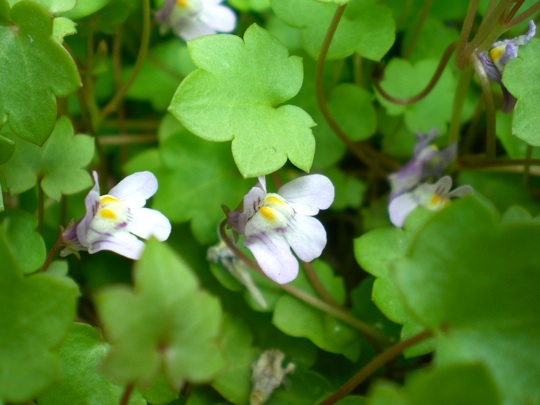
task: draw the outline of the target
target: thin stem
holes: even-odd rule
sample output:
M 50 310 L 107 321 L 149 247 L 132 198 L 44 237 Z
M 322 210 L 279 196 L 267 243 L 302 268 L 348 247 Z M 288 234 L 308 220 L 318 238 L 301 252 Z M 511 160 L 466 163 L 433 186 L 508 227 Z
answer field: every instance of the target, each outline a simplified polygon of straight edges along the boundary
M 431 337 L 433 332 L 426 330 L 405 340 L 401 341 L 395 345 L 390 347 L 373 359 L 360 370 L 347 382 L 342 386 L 333 394 L 323 401 L 320 405 L 331 405 L 338 401 L 367 379 L 372 373 L 402 353 L 406 349 L 419 343 Z
M 476 14 L 477 9 L 479 0 L 471 0 L 469 4 L 462 28 L 459 39 L 456 57 L 456 65 L 462 70 L 469 59 L 462 52 L 465 48 L 470 35 Z
M 302 265 L 310 282 L 312 286 L 322 299 L 327 303 L 337 308 L 341 308 L 341 306 L 328 292 L 319 279 L 310 263 L 302 261 Z
M 343 14 L 346 8 L 347 4 L 343 4 L 338 6 L 329 26 L 322 45 L 316 67 L 315 86 L 316 98 L 320 109 L 328 124 L 340 139 L 358 158 L 377 173 L 381 177 L 385 178 L 387 174 L 373 161 L 366 155 L 365 150 L 352 142 L 334 119 L 327 106 L 323 88 L 323 75 L 325 62 L 331 42 Z
M 57 252 L 62 245 L 63 243 L 63 239 L 62 237 L 63 229 L 61 228 L 60 227 L 59 236 L 57 240 L 49 252 L 40 270 L 38 271 L 43 272 L 44 272 L 48 269 L 54 258 Z
M 495 116 L 495 108 L 490 81 L 476 53 L 471 53 L 471 59 L 472 65 L 478 77 L 482 90 L 486 113 L 486 152 L 487 158 L 491 160 L 495 158 L 496 154 Z
M 143 0 L 143 22 L 141 39 L 141 43 L 135 64 L 128 78 L 122 87 L 118 91 L 111 101 L 102 109 L 101 114 L 102 119 L 116 110 L 118 106 L 135 79 L 141 68 L 147 54 L 150 36 L 150 27 L 151 23 L 150 18 L 150 0 Z
M 128 405 L 129 401 L 129 400 L 134 389 L 134 385 L 135 384 L 131 383 L 127 385 L 126 386 L 123 393 L 121 399 L 120 397 L 119 405 Z
M 390 340 L 386 336 L 365 323 L 352 316 L 344 310 L 333 306 L 293 286 L 286 284 L 279 284 L 268 278 L 259 265 L 239 250 L 226 233 L 225 227 L 227 222 L 224 220 L 220 223 L 219 232 L 222 239 L 235 254 L 236 256 L 250 267 L 269 280 L 275 285 L 307 304 L 312 306 L 348 324 L 362 333 L 368 339 L 383 343 L 388 344 Z
M 483 45 L 487 46 L 493 42 L 492 37 L 497 38 L 500 34 L 496 28 L 500 26 L 499 20 L 501 16 L 508 7 L 512 0 L 500 0 L 496 7 L 489 13 L 485 14 L 482 20 L 475 36 L 462 52 L 462 57 L 467 58 L 479 48 Z
M 405 98 L 399 98 L 391 96 L 383 90 L 378 79 L 374 78 L 373 82 L 376 89 L 381 95 L 382 97 L 391 102 L 397 104 L 405 105 L 414 103 L 426 97 L 433 89 L 443 73 L 445 68 L 449 61 L 457 45 L 457 42 L 452 42 L 446 49 L 435 72 L 426 87 L 421 92 L 414 96 Z
M 406 59 L 409 57 L 419 36 L 432 4 L 432 0 L 425 0 L 418 20 L 416 24 L 415 28 L 410 41 L 407 46 L 402 56 Z
M 540 11 L 540 2 L 538 2 L 520 14 L 509 22 L 506 26 L 509 30 L 510 29 L 524 21 L 525 21 L 531 18 L 533 14 L 534 14 L 539 11 Z
M 507 24 L 512 20 L 519 9 L 523 4 L 524 0 L 516 0 L 516 2 L 513 7 L 510 11 L 506 16 L 504 20 L 504 23 Z
M 458 82 L 456 90 L 454 97 L 452 109 L 452 114 L 450 123 L 449 134 L 449 144 L 453 144 L 454 142 L 458 142 L 459 138 L 459 134 L 461 117 L 461 111 L 462 111 L 469 84 L 472 78 L 472 69 L 468 67 L 460 71 L 459 76 Z
M 152 134 L 146 135 L 118 135 L 104 136 L 102 135 L 98 138 L 98 142 L 102 145 L 118 145 L 141 144 L 153 143 L 157 142 L 157 136 Z

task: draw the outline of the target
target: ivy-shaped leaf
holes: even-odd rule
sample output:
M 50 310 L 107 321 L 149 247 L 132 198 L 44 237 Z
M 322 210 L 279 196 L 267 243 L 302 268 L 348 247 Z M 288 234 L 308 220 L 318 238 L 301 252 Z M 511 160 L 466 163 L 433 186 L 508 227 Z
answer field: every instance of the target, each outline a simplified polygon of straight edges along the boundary
M 500 224 L 498 215 L 492 208 L 472 195 L 457 201 L 434 216 L 416 236 L 411 245 L 408 257 L 395 262 L 394 277 L 402 299 L 411 315 L 434 333 L 438 364 L 442 366 L 467 362 L 482 362 L 493 376 L 505 403 L 512 404 L 525 403 L 540 398 L 540 368 L 535 360 L 540 357 L 540 324 L 538 320 L 540 305 L 537 286 L 540 282 L 540 251 L 537 244 L 540 239 L 540 223 L 536 221 L 520 221 Z
M 160 370 L 164 371 L 168 383 L 173 389 L 178 391 L 186 380 L 196 383 L 208 381 L 216 375 L 223 366 L 223 359 L 220 351 L 215 342 L 221 322 L 221 308 L 217 299 L 198 289 L 198 283 L 191 271 L 175 254 L 171 249 L 155 240 L 151 240 L 147 244 L 141 260 L 136 263 L 134 277 L 135 291 L 124 287 L 112 287 L 97 294 L 96 301 L 99 315 L 104 325 L 105 334 L 112 346 L 103 363 L 103 372 L 117 383 L 124 385 L 135 382 L 143 388 L 147 387 L 156 380 Z
M 30 400 L 54 382 L 58 375 L 58 364 L 57 357 L 52 351 L 63 339 L 75 317 L 78 292 L 77 286 L 71 279 L 47 274 L 40 274 L 25 278 L 10 263 L 6 266 L 3 261 L 0 273 L 0 318 L 2 322 L 2 331 L 0 335 L 0 362 L 2 369 L 0 376 L 0 401 L 20 403 Z
M 117 405 L 125 388 L 114 384 L 104 378 L 98 371 L 98 367 L 102 359 L 106 354 L 109 348 L 107 344 L 101 341 L 100 335 L 97 330 L 86 324 L 74 323 L 68 335 L 58 350 L 61 363 L 61 378 L 51 387 L 38 397 L 39 403 L 43 405 L 55 405 L 63 403 L 73 405 L 100 404 L 105 405 Z M 130 398 L 129 405 L 146 405 L 146 401 L 141 396 L 139 392 L 134 392 Z
M 327 55 L 327 59 L 342 59 L 356 52 L 366 58 L 378 61 L 383 57 L 395 41 L 395 26 L 390 9 L 382 5 L 376 0 L 350 0 L 336 31 Z M 272 8 L 279 18 L 291 26 L 302 29 L 302 39 L 304 48 L 309 55 L 317 59 L 327 30 L 336 10 L 337 5 L 314 0 L 271 0 Z M 341 4 L 347 1 L 340 1 Z
M 0 262 L 3 266 L 15 269 L 22 274 L 30 273 L 38 269 L 44 262 L 46 253 L 45 249 L 45 245 L 42 238 L 35 230 L 38 223 L 35 216 L 21 210 L 9 210 L 0 216 L 1 220 L 0 225 Z
M 244 41 L 238 37 L 230 35 L 205 36 L 189 42 L 188 47 L 193 61 L 199 68 L 188 76 L 181 84 L 173 99 L 170 110 L 191 132 L 207 140 L 222 142 L 232 140 L 232 155 L 243 177 L 252 177 L 268 174 L 277 170 L 285 164 L 288 158 L 295 165 L 306 172 L 310 169 L 313 159 L 315 144 L 311 129 L 315 124 L 306 112 L 294 105 L 281 105 L 299 92 L 302 82 L 302 63 L 299 57 L 289 56 L 287 51 L 276 38 L 255 24 L 245 31 Z
M 361 345 L 359 332 L 331 316 L 323 313 L 316 309 L 302 302 L 290 295 L 286 294 L 280 297 L 274 309 L 273 322 L 281 331 L 291 336 L 304 337 L 309 339 L 320 348 L 329 352 L 342 354 L 353 361 L 358 360 Z M 313 263 L 314 270 L 328 292 L 339 304 L 343 304 L 345 299 L 345 293 L 343 281 L 334 275 L 331 268 L 321 261 L 317 261 Z M 290 284 L 312 295 L 316 295 L 305 274 L 301 271 L 298 277 Z
M 54 131 L 44 145 L 40 147 L 14 136 L 12 138 L 16 145 L 14 154 L 8 162 L 0 166 L 0 173 L 4 174 L 8 192 L 12 194 L 24 192 L 34 186 L 39 178 L 41 186 L 46 195 L 58 201 L 62 194 L 71 194 L 76 193 L 88 187 L 93 183 L 87 171 L 80 168 L 89 164 L 94 154 L 94 138 L 84 135 L 73 135 L 73 128 L 68 118 L 62 117 L 58 121 Z
M 76 0 L 32 0 L 41 5 L 52 13 L 55 14 L 73 9 L 78 1 Z M 11 7 L 13 7 L 17 3 L 21 2 L 23 0 L 7 0 Z
M 535 146 L 540 146 L 540 136 L 537 129 L 540 124 L 540 118 L 537 113 L 537 108 L 540 103 L 540 41 L 532 39 L 530 43 L 519 48 L 519 53 L 518 57 L 508 62 L 503 71 L 503 82 L 512 95 L 516 97 L 517 101 L 514 110 L 512 125 L 512 133 L 529 144 Z
M 0 64 L 2 68 L 0 76 L 0 125 L 6 122 L 11 130 L 20 137 L 35 144 L 42 145 L 52 132 L 56 119 L 56 97 L 64 97 L 76 91 L 80 83 L 79 75 L 73 60 L 66 50 L 52 37 L 52 21 L 47 11 L 40 5 L 31 1 L 23 1 L 12 6 L 10 18 L 12 25 L 0 26 Z

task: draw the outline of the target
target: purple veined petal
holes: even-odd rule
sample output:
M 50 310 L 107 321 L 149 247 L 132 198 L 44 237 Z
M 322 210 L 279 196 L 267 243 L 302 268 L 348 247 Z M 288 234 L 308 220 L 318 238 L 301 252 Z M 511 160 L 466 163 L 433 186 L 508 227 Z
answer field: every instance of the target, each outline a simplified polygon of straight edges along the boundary
M 177 24 L 174 29 L 175 33 L 183 39 L 187 41 L 200 37 L 208 35 L 215 34 L 216 31 L 197 18 L 191 19 L 193 20 L 182 19 L 181 24 Z
M 462 197 L 469 194 L 473 193 L 474 189 L 470 186 L 469 185 L 465 185 L 463 186 L 457 187 L 456 189 L 452 191 L 447 194 L 448 198 L 451 198 Z
M 489 79 L 497 83 L 501 83 L 502 75 L 499 69 L 495 64 L 486 51 L 477 54 L 478 58 L 480 61 L 485 72 Z
M 516 58 L 518 55 L 518 46 L 512 43 L 508 43 L 505 48 L 504 52 L 500 57 L 498 60 L 494 61 L 497 66 L 502 70 L 507 63 L 512 59 Z
M 224 32 L 226 33 L 231 32 L 235 29 L 236 25 L 237 18 L 235 13 L 229 8 L 225 6 L 218 4 L 207 2 L 202 13 L 201 12 L 200 20 L 209 27 L 213 29 L 218 32 Z
M 299 258 L 304 261 L 309 262 L 319 257 L 327 243 L 326 231 L 323 225 L 317 219 L 310 216 L 299 215 L 295 215 L 291 223 L 291 226 L 285 231 L 284 235 L 288 243 Z
M 145 246 L 143 242 L 133 235 L 128 232 L 122 232 L 114 235 L 107 235 L 102 238 L 104 239 L 97 240 L 93 243 L 92 247 L 87 250 L 91 254 L 104 250 L 109 250 L 128 258 L 135 260 L 139 259 Z
M 255 215 L 259 208 L 261 203 L 265 199 L 266 193 L 264 189 L 260 187 L 259 183 L 251 189 L 244 197 L 243 202 L 243 208 L 242 212 L 238 215 L 238 231 L 240 234 L 244 234 L 246 225 L 249 220 Z
M 388 178 L 391 188 L 390 200 L 391 200 L 415 187 L 421 180 L 423 164 L 413 159 L 408 162 L 397 172 L 390 174 Z
M 260 267 L 267 276 L 278 284 L 285 284 L 295 279 L 298 274 L 298 262 L 292 253 L 288 244 L 284 238 L 279 234 L 275 233 L 260 233 L 245 239 L 244 243 L 247 248 L 251 251 Z
M 149 239 L 150 236 L 153 236 L 160 241 L 164 241 L 169 237 L 171 230 L 171 225 L 169 220 L 159 211 L 148 208 L 131 209 L 131 215 L 127 230 L 132 233 L 144 239 Z
M 418 140 L 414 148 L 414 156 L 417 157 L 421 154 L 424 149 L 429 146 L 430 143 L 439 135 L 439 131 L 435 129 L 434 129 L 425 134 L 421 133 L 417 133 L 416 136 Z
M 278 194 L 284 198 L 297 213 L 305 215 L 314 215 L 318 213 L 320 209 L 327 209 L 332 203 L 334 199 L 335 191 L 334 187 L 330 180 L 325 176 L 318 174 L 314 174 L 300 177 L 284 185 L 278 190 Z
M 500 83 L 501 91 L 502 89 L 503 99 L 503 103 L 501 107 L 501 111 L 505 113 L 507 113 L 511 112 L 514 108 L 517 101 L 517 100 L 508 90 L 504 85 L 505 84 Z
M 110 190 L 108 194 L 120 200 L 130 208 L 140 208 L 144 206 L 147 199 L 154 195 L 158 187 L 157 179 L 151 172 L 145 171 L 143 172 L 138 172 L 124 178 L 123 180 Z
M 79 242 L 82 246 L 86 246 L 87 242 L 87 235 L 90 224 L 94 217 L 97 210 L 99 204 L 100 192 L 98 177 L 98 175 L 96 171 L 93 172 L 94 182 L 95 182 L 94 187 L 90 190 L 85 199 L 85 203 L 86 211 L 85 216 L 77 223 L 76 228 L 76 232 Z
M 389 214 L 391 223 L 398 227 L 402 227 L 406 219 L 409 215 L 419 204 L 418 200 L 415 195 L 415 192 L 409 192 L 401 195 L 392 200 L 389 206 Z

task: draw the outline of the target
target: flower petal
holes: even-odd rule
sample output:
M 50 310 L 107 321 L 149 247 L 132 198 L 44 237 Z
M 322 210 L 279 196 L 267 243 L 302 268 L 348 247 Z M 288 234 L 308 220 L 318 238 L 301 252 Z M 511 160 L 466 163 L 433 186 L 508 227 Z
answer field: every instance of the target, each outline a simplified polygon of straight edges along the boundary
M 408 215 L 420 204 L 412 191 L 411 193 L 406 193 L 399 196 L 392 200 L 389 206 L 389 212 L 390 220 L 394 225 L 398 227 L 402 227 Z
M 298 261 L 293 255 L 287 242 L 280 234 L 274 233 L 261 233 L 245 239 L 244 244 L 253 254 L 260 267 L 267 276 L 278 284 L 288 283 L 296 278 L 298 273 Z
M 151 236 L 153 236 L 160 241 L 164 241 L 169 237 L 171 230 L 171 225 L 169 220 L 161 212 L 147 208 L 131 209 L 131 216 L 127 230 L 132 233 L 142 238 L 147 239 Z
M 246 225 L 249 220 L 255 215 L 258 210 L 261 203 L 264 200 L 266 193 L 264 189 L 260 187 L 260 183 L 259 183 L 251 189 L 244 197 L 243 202 L 243 208 L 242 212 L 238 215 L 238 227 L 237 231 L 241 234 L 244 234 Z M 264 184 L 264 178 L 263 181 Z
M 473 193 L 474 189 L 470 186 L 469 185 L 465 185 L 457 188 L 449 193 L 447 194 L 448 198 L 462 197 L 469 194 Z
M 302 260 L 307 262 L 311 261 L 320 256 L 327 242 L 326 231 L 320 221 L 312 217 L 297 214 L 294 217 L 284 235 L 287 241 L 298 257 Z
M 100 190 L 99 186 L 98 175 L 96 171 L 93 172 L 94 182 L 95 182 L 94 186 L 87 195 L 85 199 L 85 203 L 86 211 L 85 216 L 77 223 L 76 228 L 76 232 L 79 243 L 83 246 L 87 246 L 87 234 L 91 223 L 95 215 L 97 208 L 99 204 Z
M 146 171 L 142 172 L 138 172 L 124 178 L 123 180 L 110 190 L 108 194 L 113 196 L 120 200 L 131 208 L 140 208 L 144 206 L 147 199 L 154 195 L 158 187 L 157 179 L 151 172 Z
M 225 6 L 218 4 L 213 4 L 207 2 L 203 11 L 201 14 L 200 18 L 202 22 L 213 29 L 218 32 L 224 32 L 226 33 L 231 32 L 235 29 L 236 25 L 236 14 L 229 8 Z
M 333 202 L 335 193 L 334 186 L 328 178 L 319 174 L 314 174 L 298 178 L 284 185 L 278 190 L 278 194 L 282 196 L 291 206 L 296 212 L 305 215 L 314 215 L 318 213 L 320 209 L 327 209 Z
M 137 260 L 139 259 L 145 246 L 144 243 L 128 232 L 123 232 L 112 235 L 106 235 L 100 240 L 96 240 L 89 249 L 88 252 L 92 254 L 104 250 L 112 251 L 130 259 Z
M 214 34 L 217 32 L 215 30 L 208 26 L 203 22 L 198 20 L 189 20 L 183 19 L 177 23 L 173 29 L 176 34 L 186 41 L 188 41 L 202 36 Z

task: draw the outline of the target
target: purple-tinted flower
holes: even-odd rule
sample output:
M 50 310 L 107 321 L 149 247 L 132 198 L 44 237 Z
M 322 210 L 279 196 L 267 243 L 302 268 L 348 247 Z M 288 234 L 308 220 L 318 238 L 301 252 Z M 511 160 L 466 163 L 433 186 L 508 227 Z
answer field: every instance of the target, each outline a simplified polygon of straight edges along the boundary
M 450 176 L 444 176 L 434 184 L 423 183 L 410 192 L 402 194 L 391 201 L 389 208 L 390 221 L 396 226 L 402 227 L 406 219 L 413 210 L 418 206 L 422 206 L 433 211 L 437 211 L 446 207 L 450 204 L 450 199 L 456 197 L 461 197 L 474 191 L 469 185 L 459 187 L 450 192 L 452 185 L 452 180 Z
M 220 4 L 224 0 L 165 0 L 162 8 L 155 13 L 155 18 L 161 25 L 162 34 L 170 28 L 177 35 L 187 41 L 202 36 L 221 32 L 226 33 L 231 32 L 235 29 L 236 23 L 236 16 L 230 8 Z
M 517 58 L 519 47 L 529 42 L 535 36 L 536 26 L 532 20 L 531 20 L 526 34 L 513 38 L 495 42 L 492 46 L 488 53 L 485 51 L 478 53 L 478 57 L 489 79 L 499 84 L 501 87 L 504 99 L 503 102 L 502 110 L 507 112 L 511 110 L 515 103 L 515 99 L 508 91 L 502 82 L 502 75 L 505 65 L 512 59 Z
M 439 150 L 436 145 L 430 144 L 438 136 L 438 131 L 432 130 L 428 134 L 416 133 L 418 140 L 415 146 L 413 158 L 406 163 L 398 172 L 393 173 L 388 176 L 391 188 L 390 201 L 402 194 L 414 188 L 421 182 L 431 178 L 439 178 L 442 174 L 444 170 L 454 158 L 456 151 L 455 143 L 445 149 Z
M 291 248 L 301 260 L 309 262 L 320 256 L 326 244 L 326 232 L 323 226 L 317 219 L 313 218 L 320 210 L 328 208 L 334 200 L 334 187 L 328 178 L 321 175 L 315 174 L 298 178 L 282 186 L 277 193 L 267 193 L 266 188 L 265 177 L 259 177 L 259 183 L 249 191 L 243 200 L 243 207 L 241 211 L 235 211 L 228 214 L 228 220 L 234 230 L 244 237 L 244 244 L 253 254 L 261 268 L 268 277 L 278 283 L 282 284 L 292 281 L 298 275 L 298 261 L 291 252 Z
M 75 223 L 69 226 L 63 233 L 63 242 L 67 247 L 61 251 L 61 256 L 66 256 L 72 253 L 78 254 L 78 251 L 87 251 L 92 254 L 104 250 L 109 250 L 132 259 L 139 259 L 145 244 L 138 237 L 146 239 L 153 236 L 162 242 L 167 239 L 171 230 L 170 222 L 164 215 L 154 209 L 144 208 L 147 199 L 154 195 L 157 190 L 157 180 L 151 172 L 138 172 L 127 177 L 110 190 L 108 194 L 100 196 L 97 172 L 93 172 L 95 184 L 88 194 L 85 200 L 86 212 L 85 216 Z

